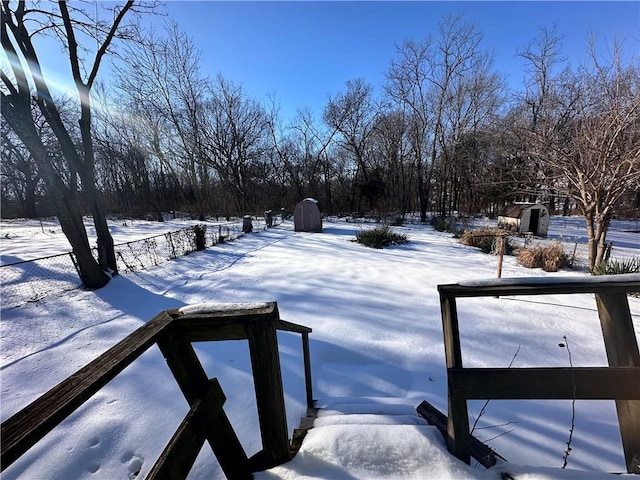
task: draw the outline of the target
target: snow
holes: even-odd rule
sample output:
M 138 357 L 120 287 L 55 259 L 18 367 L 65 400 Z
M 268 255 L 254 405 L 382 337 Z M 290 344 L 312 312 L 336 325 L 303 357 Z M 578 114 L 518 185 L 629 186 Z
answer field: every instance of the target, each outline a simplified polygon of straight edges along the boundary
M 575 282 L 575 278 L 568 278 L 558 277 L 550 280 L 548 277 L 527 277 L 523 278 L 511 278 L 491 279 L 473 280 L 457 282 L 457 285 L 468 287 L 522 286 L 533 285 L 552 282 L 554 284 L 560 285 Z M 634 273 L 604 276 L 593 276 L 582 278 L 580 282 L 587 283 L 597 284 L 606 283 L 629 282 L 640 282 L 640 274 Z
M 275 300 L 282 319 L 311 327 L 310 346 L 314 396 L 323 409 L 294 460 L 256 478 L 408 478 L 500 478 L 503 471 L 520 480 L 614 478 L 601 472 L 625 472 L 614 402 L 576 401 L 575 429 L 568 469 L 560 470 L 571 423 L 571 401 L 491 401 L 473 433 L 510 461 L 488 470 L 464 464 L 448 454 L 441 435 L 415 415 L 415 407 L 424 399 L 445 412 L 447 386 L 437 285 L 494 279 L 497 260 L 425 225 L 393 227 L 410 237 L 409 243 L 377 251 L 353 242 L 356 233 L 368 225 L 327 220 L 322 234 L 294 233 L 292 222 L 199 252 L 144 271 L 115 277 L 105 288 L 92 292 L 77 290 L 1 312 L 0 328 L 1 417 L 3 421 L 165 309 L 180 309 L 189 314 L 238 308 L 260 308 Z M 4 478 L 144 478 L 189 408 L 157 347 L 152 347 L 2 474 Z M 463 357 L 466 367 L 498 366 L 568 366 L 567 350 L 557 345 L 567 336 L 574 366 L 605 366 L 607 362 L 593 294 L 457 299 Z M 228 400 L 224 407 L 249 457 L 261 449 L 247 342 L 194 343 L 197 353 L 208 375 L 218 378 Z M 53 221 L 44 226 L 23 222 L 1 222 L 1 257 L 28 258 L 67 251 Z M 306 411 L 300 335 L 278 333 L 290 435 Z M 533 275 L 560 281 L 586 277 L 585 273 L 567 270 L 555 273 L 524 269 L 506 256 L 502 277 L 529 280 Z M 175 225 L 129 222 L 112 225 L 120 242 L 177 229 Z M 206 443 L 192 471 L 191 478 L 225 478 Z M 640 248 L 632 223 L 614 231 L 627 252 L 637 253 Z M 640 330 L 640 298 L 628 297 L 637 337 Z M 580 220 L 562 220 L 572 235 L 580 236 Z M 469 402 L 472 424 L 484 401 Z M 551 223 L 553 235 L 562 235 L 562 223 Z
M 223 313 L 229 313 L 236 312 L 240 310 L 245 312 L 247 314 L 256 313 L 269 307 L 268 303 L 260 302 L 255 302 L 253 303 L 203 303 L 183 306 L 178 309 L 179 312 L 184 315 L 200 314 Z

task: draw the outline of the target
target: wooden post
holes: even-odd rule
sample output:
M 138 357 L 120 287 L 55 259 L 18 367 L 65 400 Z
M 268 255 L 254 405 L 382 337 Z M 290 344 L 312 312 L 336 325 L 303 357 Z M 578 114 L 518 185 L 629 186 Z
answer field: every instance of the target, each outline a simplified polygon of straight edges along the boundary
M 596 299 L 608 361 L 610 366 L 630 367 L 628 366 L 640 367 L 640 357 L 627 297 L 625 293 L 596 293 Z M 620 430 L 627 469 L 629 473 L 640 473 L 640 400 L 616 400 L 616 406 Z M 640 391 L 640 377 L 636 386 Z
M 250 233 L 253 231 L 252 220 L 251 216 L 246 214 L 243 218 L 243 225 L 242 229 L 243 233 Z
M 470 434 L 471 456 L 487 469 L 493 466 L 497 463 L 497 458 L 507 460 L 485 444 Z M 424 400 L 416 409 L 417 413 L 426 420 L 431 425 L 436 426 L 443 436 L 447 437 L 447 417 L 429 403 Z
M 497 278 L 501 278 L 504 254 L 505 252 L 506 240 L 504 236 L 501 235 L 497 237 L 497 243 L 498 241 L 497 247 L 499 258 L 498 256 Z
M 208 378 L 191 344 L 185 340 L 178 329 L 168 329 L 166 334 L 158 340 L 158 345 L 167 361 L 168 365 L 190 406 L 195 407 L 197 403 L 205 399 L 204 405 L 200 407 L 204 433 L 219 463 L 227 478 L 247 479 L 252 478 L 248 459 L 244 450 L 221 406 L 224 402 L 224 396 L 216 379 L 212 383 Z
M 183 479 L 187 478 L 205 440 L 206 436 L 205 432 L 208 427 L 220 433 L 219 437 L 224 438 L 223 432 L 228 422 L 224 422 L 211 425 L 206 412 L 221 413 L 213 416 L 214 421 L 226 416 L 222 408 L 226 398 L 217 380 L 212 378 L 209 382 L 208 391 L 203 399 L 197 399 L 193 404 L 189 412 L 156 462 L 146 479 L 151 480 L 171 478 L 172 479 Z M 251 478 L 250 473 L 246 471 L 244 475 L 238 475 L 237 478 Z M 224 473 L 236 475 L 228 470 Z
M 246 327 L 253 373 L 257 407 L 263 447 L 263 451 L 255 457 L 252 467 L 254 471 L 271 467 L 290 460 L 290 451 L 282 381 L 277 339 L 276 324 L 279 315 L 276 308 L 271 316 L 262 316 L 254 320 L 247 322 Z
M 449 374 L 452 369 L 463 369 L 460 342 L 457 310 L 455 297 L 445 296 L 441 290 L 440 295 L 446 362 L 448 377 L 448 403 L 447 438 L 448 450 L 459 459 L 469 464 L 471 453 L 468 413 L 466 399 L 457 392 L 452 386 Z
M 307 408 L 313 408 L 314 404 L 312 387 L 311 364 L 310 360 L 309 343 L 309 332 L 302 332 L 302 340 L 303 356 L 305 376 L 306 395 L 307 403 Z

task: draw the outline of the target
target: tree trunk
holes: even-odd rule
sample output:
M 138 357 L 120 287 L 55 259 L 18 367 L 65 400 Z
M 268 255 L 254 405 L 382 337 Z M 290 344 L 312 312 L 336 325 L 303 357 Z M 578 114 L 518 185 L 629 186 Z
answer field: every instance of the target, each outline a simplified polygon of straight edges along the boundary
M 587 236 L 588 265 L 588 269 L 591 270 L 595 267 L 596 263 L 597 253 L 597 241 L 595 229 L 595 219 L 593 213 L 587 210 L 584 214 L 586 224 Z
M 84 157 L 78 166 L 82 176 L 83 188 L 92 213 L 97 238 L 98 262 L 101 268 L 106 271 L 110 271 L 112 275 L 117 275 L 118 271 L 114 247 L 114 242 L 109 230 L 104 210 L 101 204 L 95 184 L 95 157 L 91 129 L 91 100 L 89 88 L 77 80 L 76 83 L 81 101 L 81 116 L 79 122 Z M 71 140 L 66 136 L 58 136 L 61 145 Z M 72 145 L 68 145 L 68 150 L 77 155 L 75 148 L 72 149 Z M 70 154 L 68 158 L 75 158 Z
M 35 188 L 35 183 L 30 181 L 27 179 L 25 190 L 24 199 L 24 212 L 25 218 L 29 218 L 33 219 L 38 217 L 37 210 Z
M 72 250 L 77 262 L 78 273 L 85 287 L 89 289 L 97 289 L 103 287 L 109 282 L 110 278 L 102 269 L 93 256 L 91 250 L 82 219 L 82 214 L 78 206 L 76 199 L 69 193 L 61 194 L 57 191 L 54 195 L 58 218 L 62 229 L 72 247 Z
M 97 238 L 98 258 L 99 265 L 103 270 L 108 271 L 113 275 L 117 275 L 118 273 L 116 257 L 114 247 L 114 242 L 109 230 L 106 217 L 97 199 L 91 200 L 91 210 Z
M 92 289 L 100 288 L 108 283 L 110 278 L 100 267 L 93 257 L 77 200 L 76 192 L 67 186 L 54 169 L 48 157 L 46 149 L 33 124 L 28 98 L 21 98 L 15 94 L 8 96 L 3 96 L 3 109 L 2 113 L 10 128 L 17 134 L 36 162 L 48 190 L 53 197 L 57 215 L 63 231 L 69 242 L 77 261 L 78 272 L 85 287 Z
M 597 248 L 596 249 L 596 253 L 593 265 L 590 268 L 600 264 L 605 260 L 605 255 L 607 248 L 606 240 L 606 236 L 608 229 L 610 221 L 608 217 L 604 215 L 597 219 L 596 226 L 596 236 L 595 234 Z
M 594 215 L 591 211 L 584 214 L 585 218 L 587 231 L 588 259 L 588 266 L 589 270 L 592 270 L 604 260 L 607 247 L 606 241 L 606 237 L 610 222 L 610 218 L 606 215 Z

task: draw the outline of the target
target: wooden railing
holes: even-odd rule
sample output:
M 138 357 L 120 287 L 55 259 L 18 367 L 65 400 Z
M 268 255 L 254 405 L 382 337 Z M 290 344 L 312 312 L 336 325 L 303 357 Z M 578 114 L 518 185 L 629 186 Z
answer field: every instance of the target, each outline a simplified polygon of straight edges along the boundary
M 1 424 L 1 469 L 4 470 L 153 345 L 158 345 L 191 408 L 148 475 L 147 479 L 186 478 L 204 442 L 208 441 L 227 478 L 251 478 L 251 472 L 259 471 L 285 462 L 291 459 L 277 340 L 277 330 L 301 333 L 308 407 L 313 407 L 309 349 L 310 328 L 280 320 L 276 302 L 255 304 L 195 306 L 162 312 L 96 359 Z M 208 378 L 192 346 L 193 341 L 247 340 L 251 359 L 259 423 L 263 449 L 248 459 L 222 407 L 226 399 L 217 380 Z
M 448 382 L 448 409 L 447 440 L 449 451 L 465 462 L 470 463 L 470 439 L 467 399 L 615 399 L 627 471 L 631 473 L 640 473 L 640 357 L 628 302 L 627 292 L 640 292 L 640 273 L 610 276 L 578 278 L 527 278 L 461 282 L 457 284 L 439 285 Z M 534 368 L 463 368 L 456 299 L 463 297 L 494 297 L 554 294 L 574 294 L 594 293 L 603 334 L 609 367 Z

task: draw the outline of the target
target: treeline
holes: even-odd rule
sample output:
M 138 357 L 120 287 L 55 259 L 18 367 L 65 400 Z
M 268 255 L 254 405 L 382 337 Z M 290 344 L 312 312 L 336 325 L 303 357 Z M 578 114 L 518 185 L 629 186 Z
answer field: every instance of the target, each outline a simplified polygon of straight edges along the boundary
M 92 89 L 92 141 L 95 187 L 105 213 L 161 217 L 161 211 L 187 211 L 195 218 L 212 215 L 236 215 L 282 208 L 290 210 L 304 197 L 318 198 L 325 213 L 373 212 L 381 214 L 419 212 L 425 221 L 428 211 L 444 217 L 455 212 L 493 214 L 512 201 L 544 202 L 555 212 L 584 214 L 593 229 L 594 247 L 613 215 L 637 215 L 640 197 L 640 69 L 637 58 L 626 56 L 620 44 L 611 45 L 606 58 L 598 57 L 593 41 L 582 65 L 572 66 L 562 55 L 562 36 L 553 29 L 542 28 L 539 35 L 515 54 L 523 60 L 523 89 L 511 91 L 494 65 L 491 53 L 482 46 L 482 32 L 459 15 L 442 19 L 438 31 L 421 40 L 405 41 L 391 58 L 384 84 L 373 86 L 362 78 L 347 80 L 343 90 L 331 96 L 321 113 L 301 108 L 294 118 L 281 118 L 276 100 L 251 98 L 240 86 L 219 75 L 212 79 L 201 74 L 199 54 L 191 39 L 172 25 L 163 34 L 149 33 L 123 45 L 123 55 L 108 86 Z M 51 184 L 43 183 L 39 163 L 7 122 L 2 122 L 2 215 L 33 217 L 49 214 Z M 65 154 L 47 116 L 32 102 L 33 121 L 57 175 L 67 184 L 78 184 L 82 208 L 91 211 L 84 193 L 87 179 L 74 170 L 73 164 L 62 160 Z M 79 152 L 89 146 L 74 116 L 78 102 L 62 98 L 55 100 L 62 120 Z

